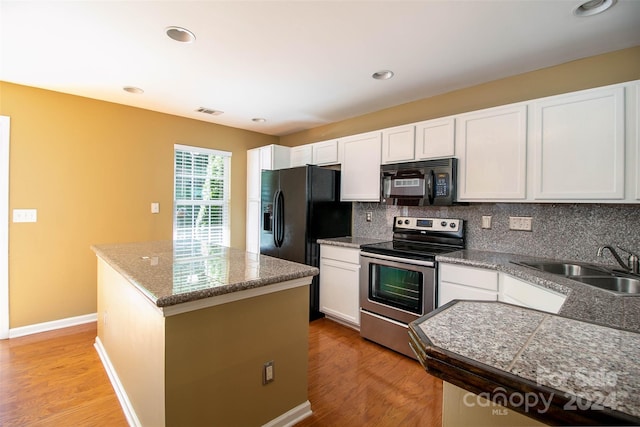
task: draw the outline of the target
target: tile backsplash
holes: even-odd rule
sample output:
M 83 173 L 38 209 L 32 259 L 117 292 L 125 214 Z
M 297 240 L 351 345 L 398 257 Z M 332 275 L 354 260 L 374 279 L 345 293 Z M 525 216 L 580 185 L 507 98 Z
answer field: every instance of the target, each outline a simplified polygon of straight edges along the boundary
M 472 249 L 522 254 L 550 258 L 618 265 L 607 250 L 601 259 L 596 256 L 598 247 L 604 245 L 618 245 L 637 253 L 640 252 L 640 205 L 585 204 L 522 204 L 500 203 L 474 203 L 467 206 L 432 207 L 398 207 L 375 203 L 354 203 L 353 216 L 353 235 L 388 240 L 392 238 L 392 224 L 394 216 L 406 216 L 448 218 L 460 218 L 465 220 L 467 248 Z M 519 231 L 509 230 L 509 216 L 523 216 L 532 217 L 532 231 Z M 481 229 L 482 216 L 492 216 L 492 229 Z M 366 212 L 372 212 L 372 222 L 366 222 Z

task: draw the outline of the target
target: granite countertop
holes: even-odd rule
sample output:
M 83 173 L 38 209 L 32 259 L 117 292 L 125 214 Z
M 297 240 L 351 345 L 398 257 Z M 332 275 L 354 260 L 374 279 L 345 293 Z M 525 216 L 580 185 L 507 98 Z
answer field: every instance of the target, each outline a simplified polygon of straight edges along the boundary
M 164 307 L 263 286 L 300 278 L 317 275 L 320 271 L 314 267 L 267 256 L 245 252 L 240 250 L 202 242 L 156 241 L 148 242 L 95 245 L 91 247 L 96 254 L 126 278 L 149 298 L 157 307 Z
M 322 239 L 318 239 L 317 242 L 319 244 L 323 244 L 335 246 L 345 247 L 359 249 L 362 245 L 380 243 L 386 241 L 384 240 L 363 237 L 351 236 L 345 236 L 347 237 L 328 238 Z
M 411 323 L 410 334 L 419 359 L 428 372 L 447 381 L 500 403 L 509 402 L 506 406 L 547 423 L 614 424 L 640 423 L 640 334 L 581 321 L 500 302 L 472 301 L 452 301 L 435 311 Z
M 548 261 L 557 262 L 566 260 L 548 259 L 523 255 L 475 250 L 463 250 L 436 256 L 436 261 L 443 263 L 448 263 L 495 270 L 508 274 L 520 279 L 557 292 L 566 295 L 567 297 L 558 314 L 565 316 L 613 327 L 626 329 L 640 333 L 640 297 L 633 295 L 620 295 L 557 275 L 540 271 L 515 264 L 512 262 L 525 262 Z

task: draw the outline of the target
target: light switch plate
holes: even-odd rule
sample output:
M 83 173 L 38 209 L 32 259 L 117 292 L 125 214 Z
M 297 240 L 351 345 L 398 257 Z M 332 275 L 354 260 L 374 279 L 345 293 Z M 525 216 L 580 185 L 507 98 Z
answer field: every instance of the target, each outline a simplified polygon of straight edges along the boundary
M 492 225 L 492 216 L 482 216 L 482 228 L 485 229 L 491 229 Z
M 33 223 L 37 222 L 37 209 L 13 209 L 13 223 Z
M 159 203 L 157 202 L 152 202 L 151 205 L 151 213 L 155 214 L 159 213 Z

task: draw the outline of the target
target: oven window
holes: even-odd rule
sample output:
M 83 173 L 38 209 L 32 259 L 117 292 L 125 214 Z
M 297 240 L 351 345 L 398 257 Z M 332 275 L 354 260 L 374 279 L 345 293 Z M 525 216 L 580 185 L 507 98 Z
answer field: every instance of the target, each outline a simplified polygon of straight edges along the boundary
M 423 297 L 422 293 L 423 275 L 421 272 L 399 268 L 376 264 L 370 264 L 370 271 L 369 296 L 370 300 L 405 310 L 417 314 L 421 314 Z

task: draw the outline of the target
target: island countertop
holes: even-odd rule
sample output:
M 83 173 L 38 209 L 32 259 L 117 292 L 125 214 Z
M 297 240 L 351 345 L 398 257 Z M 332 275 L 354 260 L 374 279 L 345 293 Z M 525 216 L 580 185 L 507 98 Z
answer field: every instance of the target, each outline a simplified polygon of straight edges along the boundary
M 132 243 L 93 245 L 91 248 L 98 256 L 126 278 L 153 302 L 157 307 L 165 307 L 245 290 L 252 289 L 296 279 L 317 275 L 320 271 L 314 267 L 267 256 L 203 242 L 183 241 L 153 241 Z
M 640 334 L 581 321 L 500 302 L 470 301 L 455 300 L 410 324 L 410 333 L 416 353 L 428 372 L 451 383 L 547 423 L 556 424 L 640 424 L 640 367 L 637 362 L 640 357 Z

